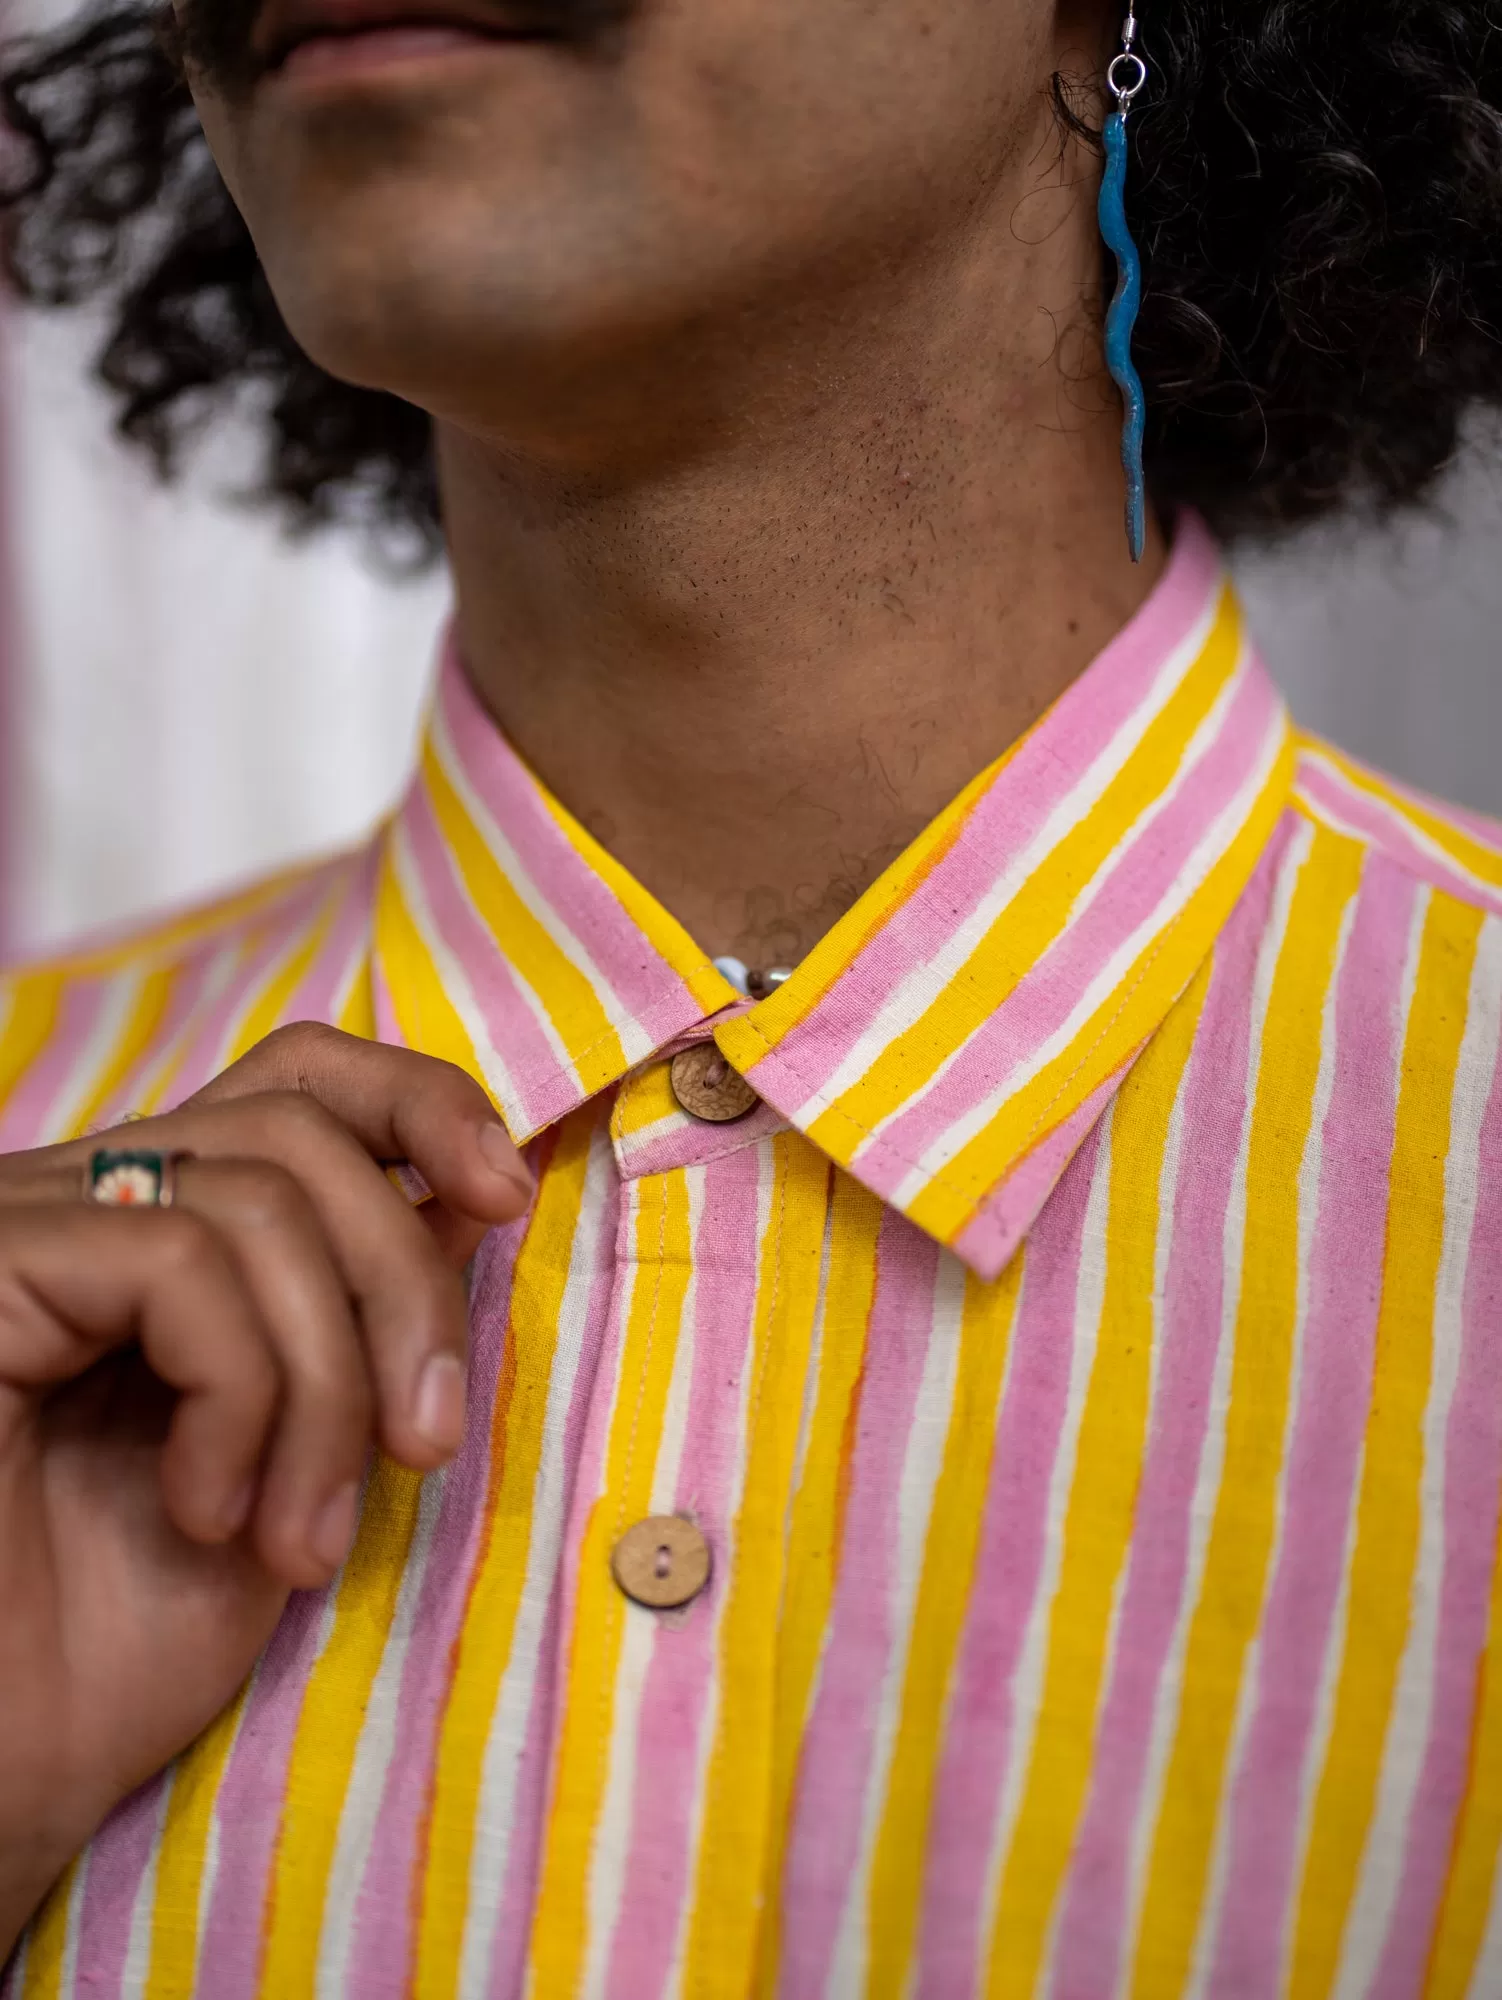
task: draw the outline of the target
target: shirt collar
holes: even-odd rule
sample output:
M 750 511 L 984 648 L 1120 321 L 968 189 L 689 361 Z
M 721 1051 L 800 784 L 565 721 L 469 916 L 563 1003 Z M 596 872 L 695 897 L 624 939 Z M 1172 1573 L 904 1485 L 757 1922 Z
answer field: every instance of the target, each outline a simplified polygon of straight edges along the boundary
M 481 710 L 450 648 L 416 779 L 384 837 L 375 926 L 378 1025 L 383 1035 L 457 1062 L 484 1081 L 517 1140 L 527 1139 L 711 1016 L 720 1049 L 775 1109 L 843 1167 L 986 1277 L 1003 1269 L 1072 1156 L 1214 945 L 1292 790 L 1292 737 L 1284 707 L 1252 648 L 1215 545 L 1191 517 L 1181 524 L 1165 576 L 1133 620 L 1023 739 L 979 777 L 882 876 L 773 995 L 749 1010 L 689 936 L 544 789 Z

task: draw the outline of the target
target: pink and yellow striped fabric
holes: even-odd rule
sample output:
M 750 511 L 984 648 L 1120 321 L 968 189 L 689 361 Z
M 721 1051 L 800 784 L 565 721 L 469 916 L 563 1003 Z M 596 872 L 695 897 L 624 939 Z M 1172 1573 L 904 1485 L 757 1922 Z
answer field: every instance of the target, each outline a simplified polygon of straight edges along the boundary
M 474 1271 L 472 1430 L 456 1463 L 428 1482 L 378 1465 L 353 1556 L 328 1592 L 297 1597 L 237 1703 L 173 1767 L 117 1811 L 42 1910 L 8 1976 L 12 2000 L 398 2000 L 725 2000 L 1048 1995 L 1060 2000 L 1502 1996 L 1502 1576 L 1502 831 L 1411 797 L 1289 729 L 1207 539 L 1189 522 L 1148 606 L 1028 737 L 968 789 L 771 998 L 753 1007 L 516 761 L 449 664 L 412 794 L 369 850 L 137 943 L 14 979 L 0 1001 L 0 1141 L 17 1147 L 181 1098 L 279 1021 L 316 1017 L 453 1058 L 485 1082 L 539 1170 L 531 1216 L 486 1241 Z M 692 1516 L 714 1551 L 710 1588 L 672 1615 L 628 1603 L 607 1560 L 626 1526 L 664 1511 Z M 668 1089 L 665 1053 L 711 1034 L 763 1099 L 740 1125 L 695 1124 Z

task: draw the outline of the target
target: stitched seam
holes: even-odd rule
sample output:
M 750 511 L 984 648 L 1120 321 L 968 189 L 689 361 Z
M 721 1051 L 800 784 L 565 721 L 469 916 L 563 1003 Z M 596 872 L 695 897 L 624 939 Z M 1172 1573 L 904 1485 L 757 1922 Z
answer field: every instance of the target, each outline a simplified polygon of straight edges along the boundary
M 519 1089 L 529 1088 L 539 1081 L 573 1070 L 577 1082 L 577 1069 L 585 1060 L 608 1041 L 623 1042 L 623 1028 L 612 1026 L 574 1055 L 546 1064 L 535 1065 L 525 1071 L 513 1073 Z M 652 990 L 643 1000 L 637 1016 L 672 995 L 672 985 L 665 984 Z M 706 960 L 693 967 L 687 975 L 674 975 L 677 986 L 686 987 L 688 977 L 714 968 L 711 961 Z M 632 1063 L 623 1075 L 639 1065 Z M 650 1055 L 639 1060 L 651 1061 Z M 608 1088 L 608 1083 L 596 1088 Z
M 611 1541 L 611 1551 L 623 1530 L 631 1475 L 634 1462 L 641 1414 L 659 1317 L 666 1234 L 667 1188 L 663 1186 L 651 1313 L 621 1480 L 619 1499 Z M 596 1728 L 597 1744 L 594 1766 L 596 1792 L 604 1793 L 602 1781 L 608 1782 L 610 1734 L 607 1728 L 607 1716 L 619 1676 L 619 1660 L 615 1675 L 603 1675 L 597 1711 Z M 624 1635 L 627 1610 L 621 1602 L 621 1628 Z M 632 1265 L 639 1269 L 640 1259 L 633 1255 Z M 623 1344 L 628 1330 L 623 1328 Z
M 779 1192 L 774 1232 L 774 1255 L 772 1287 L 767 1316 L 767 1338 L 758 1358 L 746 1433 L 746 1451 L 748 1472 L 765 1383 L 770 1352 L 776 1333 L 776 1317 L 782 1289 L 784 1253 L 784 1226 L 789 1174 L 784 1171 Z M 703 1857 L 706 1870 L 712 1854 L 717 1856 L 723 1843 L 718 1839 Z M 698 1990 L 702 1995 L 709 1992 L 709 1976 L 707 1968 L 699 1979 Z M 723 1789 L 723 1771 L 713 1793 L 717 1800 Z M 729 1611 L 729 1579 L 727 1575 L 725 1610 Z
M 1042 1125 L 1116 1024 L 1176 929 L 1176 923 L 1158 940 L 1113 1013 L 1096 1038 L 1061 1083 L 1021 1142 L 1022 1149 L 1013 1165 L 1019 1164 Z M 831 1115 L 865 1138 L 876 1138 L 898 1163 L 928 1175 L 928 1182 L 966 1202 L 973 1212 L 996 1181 L 965 1187 L 947 1177 L 943 1170 L 932 1172 L 865 1123 L 831 1105 L 824 1105 L 817 1116 Z M 792 1059 L 782 1055 L 781 1064 L 817 1098 L 821 1093 Z M 770 1056 L 779 1054 L 758 1026 L 746 1019 L 746 1024 Z

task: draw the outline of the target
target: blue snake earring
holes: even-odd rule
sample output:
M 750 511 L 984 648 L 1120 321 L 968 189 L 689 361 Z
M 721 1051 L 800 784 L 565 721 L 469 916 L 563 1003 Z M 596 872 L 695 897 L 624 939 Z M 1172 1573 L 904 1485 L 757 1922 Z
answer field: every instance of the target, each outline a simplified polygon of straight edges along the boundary
M 1105 319 L 1105 346 L 1108 369 L 1121 394 L 1124 407 L 1122 461 L 1126 479 L 1126 529 L 1132 561 L 1140 561 L 1144 550 L 1146 505 L 1143 453 L 1145 425 L 1145 394 L 1132 358 L 1132 338 L 1141 301 L 1141 262 L 1128 225 L 1124 202 L 1128 154 L 1127 123 L 1130 106 L 1147 81 L 1147 65 L 1133 47 L 1137 30 L 1135 14 L 1130 10 L 1123 28 L 1122 46 L 1106 70 L 1106 84 L 1117 106 L 1104 123 L 1105 168 L 1097 207 L 1102 239 L 1115 256 L 1118 269 L 1116 289 Z

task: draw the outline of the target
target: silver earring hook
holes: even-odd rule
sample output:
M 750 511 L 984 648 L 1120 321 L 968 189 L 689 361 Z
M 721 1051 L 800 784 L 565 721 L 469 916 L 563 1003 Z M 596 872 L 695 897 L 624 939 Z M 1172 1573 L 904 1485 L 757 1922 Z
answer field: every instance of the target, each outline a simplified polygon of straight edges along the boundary
M 1106 71 L 1106 84 L 1115 99 L 1118 111 L 1124 116 L 1147 81 L 1147 65 L 1134 48 L 1137 31 L 1137 23 L 1134 9 L 1129 9 L 1122 31 L 1122 48 L 1112 59 Z

